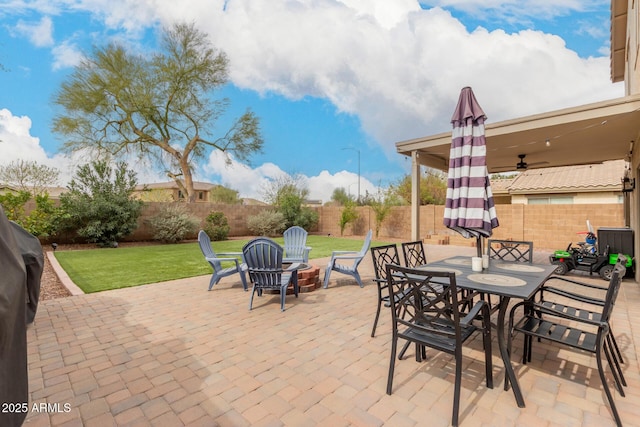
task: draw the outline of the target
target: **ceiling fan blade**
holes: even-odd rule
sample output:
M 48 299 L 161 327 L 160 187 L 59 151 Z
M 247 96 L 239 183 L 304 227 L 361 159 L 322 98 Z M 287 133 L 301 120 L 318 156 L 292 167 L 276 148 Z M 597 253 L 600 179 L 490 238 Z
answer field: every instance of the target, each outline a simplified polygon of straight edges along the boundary
M 542 165 L 550 163 L 547 161 L 540 161 L 538 162 L 527 162 L 527 167 Z

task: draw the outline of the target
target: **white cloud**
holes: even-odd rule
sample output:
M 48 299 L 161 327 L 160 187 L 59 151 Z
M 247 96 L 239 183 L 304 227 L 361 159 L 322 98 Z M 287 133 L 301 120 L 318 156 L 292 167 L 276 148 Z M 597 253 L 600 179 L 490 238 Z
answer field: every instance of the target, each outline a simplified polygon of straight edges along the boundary
M 609 59 L 605 57 L 583 59 L 567 48 L 561 38 L 538 31 L 526 31 L 510 34 L 500 31 L 487 31 L 481 28 L 471 32 L 443 9 L 417 10 L 418 2 L 401 2 L 393 15 L 395 26 L 388 28 L 374 19 L 365 19 L 371 8 L 356 1 L 330 4 L 322 2 L 288 2 L 264 3 L 238 0 L 229 2 L 225 11 L 212 9 L 201 20 L 201 26 L 211 34 L 211 40 L 229 54 L 232 80 L 239 86 L 262 92 L 274 91 L 294 99 L 310 95 L 328 99 L 342 111 L 358 115 L 365 130 L 384 146 L 391 156 L 396 141 L 448 130 L 450 117 L 461 87 L 472 85 L 491 122 L 623 95 L 623 89 L 608 82 Z M 172 18 L 199 19 L 186 11 Z
M 40 21 L 36 23 L 19 20 L 15 27 L 13 28 L 13 32 L 18 35 L 27 37 L 31 43 L 38 47 L 47 47 L 53 45 L 54 42 L 53 37 L 53 24 L 51 18 L 47 16 L 43 16 Z
M 70 41 L 66 41 L 52 48 L 52 53 L 54 57 L 54 61 L 52 65 L 53 71 L 69 67 L 73 67 L 79 64 L 82 58 L 82 53 L 74 43 Z
M 591 10 L 596 7 L 604 5 L 608 6 L 611 2 L 607 0 L 556 0 L 552 1 L 546 0 L 420 0 L 421 4 L 432 7 L 437 7 L 457 9 L 473 15 L 479 18 L 485 18 L 490 15 L 494 19 L 508 19 L 505 17 L 510 17 L 514 19 L 524 19 L 527 17 L 550 18 L 565 15 L 573 11 L 580 12 Z
M 92 0 L 75 4 L 73 8 L 90 10 L 112 28 L 134 29 L 181 21 L 193 21 L 210 34 L 214 44 L 226 52 L 230 59 L 230 75 L 235 85 L 263 93 L 273 91 L 293 99 L 314 96 L 330 100 L 341 111 L 358 115 L 365 131 L 382 144 L 392 156 L 394 141 L 447 130 L 451 113 L 460 89 L 468 84 L 473 87 L 491 122 L 623 95 L 623 87 L 609 83 L 609 59 L 605 57 L 583 59 L 567 48 L 559 37 L 536 31 L 526 31 L 510 34 L 500 30 L 489 32 L 480 28 L 470 33 L 456 18 L 440 8 L 421 10 L 420 5 L 466 8 L 475 12 L 508 8 L 537 17 L 562 15 L 572 11 L 584 11 L 604 1 L 561 0 L 554 2 L 543 0 L 482 0 L 473 1 L 447 0 L 420 1 L 414 0 L 343 0 L 331 2 L 316 0 L 258 2 L 247 0 L 192 1 L 188 9 L 173 0 L 156 0 L 153 4 L 128 0 Z M 75 60 L 75 55 L 63 55 L 71 45 L 59 47 L 57 65 L 70 64 Z
M 420 5 L 458 8 L 468 13 L 496 14 L 497 19 L 542 19 L 590 9 L 605 0 L 524 0 L 333 0 L 276 0 L 265 2 L 246 0 L 192 0 L 187 7 L 174 0 L 156 0 L 150 3 L 131 0 L 77 0 L 73 9 L 92 11 L 94 19 L 101 19 L 111 28 L 122 28 L 133 34 L 139 28 L 168 25 L 176 21 L 193 21 L 209 34 L 214 45 L 227 53 L 230 60 L 230 77 L 237 86 L 262 93 L 273 92 L 295 99 L 312 96 L 328 99 L 341 111 L 357 115 L 365 132 L 381 145 L 392 159 L 396 157 L 394 142 L 449 130 L 451 116 L 461 87 L 471 86 L 488 116 L 488 123 L 623 96 L 623 85 L 609 83 L 609 56 L 582 58 L 568 48 L 560 37 L 533 30 L 510 33 L 479 28 L 471 32 L 448 12 L 438 7 L 422 10 Z M 237 164 L 220 168 L 220 159 L 212 159 L 208 167 L 222 177 L 223 183 L 241 191 L 242 195 L 253 196 L 259 194 L 260 183 L 281 172 L 275 164 L 264 164 L 253 170 Z M 338 181 L 342 176 L 321 173 L 316 177 L 309 177 L 310 188 L 317 180 Z M 344 188 L 352 181 L 340 181 Z M 60 55 L 59 64 L 68 56 Z M 326 195 L 312 197 L 327 200 Z
M 254 198 L 260 200 L 264 200 L 264 190 L 270 182 L 288 174 L 273 163 L 265 163 L 253 169 L 234 160 L 232 156 L 230 157 L 231 163 L 227 164 L 225 155 L 219 151 L 215 151 L 210 154 L 207 164 L 203 167 L 201 180 L 211 180 L 238 191 L 241 197 Z M 355 197 L 357 192 L 358 175 L 351 172 L 342 171 L 332 174 L 325 170 L 316 176 L 304 177 L 309 193 L 309 199 L 319 199 L 325 202 L 330 202 L 334 189 L 342 187 Z M 377 187 L 364 178 L 360 176 L 360 193 L 363 197 L 367 191 L 372 194 L 377 193 Z
M 36 162 L 57 169 L 61 172 L 59 185 L 65 185 L 69 180 L 73 174 L 75 161 L 63 155 L 48 156 L 41 146 L 39 138 L 34 137 L 30 135 L 30 131 L 32 123 L 30 118 L 25 116 L 14 116 L 8 109 L 0 109 L 0 165 L 5 165 L 17 160 L 27 160 Z

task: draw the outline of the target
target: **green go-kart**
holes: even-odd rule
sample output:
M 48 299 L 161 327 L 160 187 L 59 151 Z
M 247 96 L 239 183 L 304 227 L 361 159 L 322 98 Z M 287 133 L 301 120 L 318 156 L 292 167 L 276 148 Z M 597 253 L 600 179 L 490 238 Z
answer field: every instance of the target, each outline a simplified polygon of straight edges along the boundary
M 594 251 L 584 250 L 584 246 L 578 247 L 573 247 L 570 243 L 566 250 L 560 250 L 556 251 L 550 257 L 550 262 L 556 266 L 554 273 L 558 275 L 564 275 L 573 270 L 587 271 L 591 274 L 598 273 L 601 278 L 608 281 L 610 280 L 616 263 L 620 254 L 610 254 L 608 245 L 605 249 L 604 253 L 600 254 Z M 627 259 L 625 264 L 627 268 L 632 267 L 632 257 L 627 255 L 622 255 Z

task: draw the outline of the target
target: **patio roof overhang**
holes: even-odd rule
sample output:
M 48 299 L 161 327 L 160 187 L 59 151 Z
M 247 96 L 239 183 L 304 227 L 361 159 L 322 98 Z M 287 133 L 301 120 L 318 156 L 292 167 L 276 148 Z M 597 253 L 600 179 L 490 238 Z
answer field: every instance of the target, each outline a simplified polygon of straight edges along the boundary
M 612 82 L 624 81 L 625 77 L 627 39 L 627 28 L 628 0 L 613 0 L 611 3 L 611 21 L 610 42 L 611 46 L 610 61 L 610 69 Z
M 530 169 L 537 168 L 598 163 L 608 160 L 625 159 L 629 157 L 640 134 L 640 94 L 505 121 L 487 124 L 485 130 L 487 145 L 487 165 L 490 173 L 514 171 L 519 160 L 518 155 L 526 154 L 525 161 Z M 448 169 L 451 132 L 448 132 L 395 143 L 398 153 L 410 157 L 415 150 L 417 159 L 421 165 L 445 171 Z

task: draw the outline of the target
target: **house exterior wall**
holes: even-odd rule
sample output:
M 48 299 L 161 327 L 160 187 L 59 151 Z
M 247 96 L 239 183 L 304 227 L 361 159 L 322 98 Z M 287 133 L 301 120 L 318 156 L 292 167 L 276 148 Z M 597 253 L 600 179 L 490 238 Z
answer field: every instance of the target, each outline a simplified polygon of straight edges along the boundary
M 640 93 L 640 58 L 638 50 L 640 46 L 640 3 L 636 0 L 627 0 L 627 27 L 625 61 L 625 95 L 631 95 Z M 630 158 L 630 167 L 631 177 L 636 180 L 636 188 L 633 192 L 629 193 L 629 225 L 634 231 L 634 249 L 637 257 L 640 252 L 640 198 L 638 195 L 640 160 L 640 124 L 638 126 L 638 136 L 635 141 L 633 149 Z M 640 282 L 640 269 L 636 269 L 636 280 Z
M 591 192 L 583 193 L 551 194 L 513 194 L 511 197 L 511 204 L 533 204 L 529 202 L 531 198 L 560 197 L 562 198 L 567 197 L 573 197 L 573 204 L 615 204 L 622 203 L 621 197 L 621 193 L 612 191 L 610 192 Z

